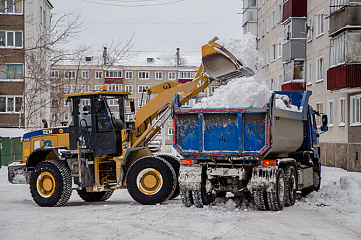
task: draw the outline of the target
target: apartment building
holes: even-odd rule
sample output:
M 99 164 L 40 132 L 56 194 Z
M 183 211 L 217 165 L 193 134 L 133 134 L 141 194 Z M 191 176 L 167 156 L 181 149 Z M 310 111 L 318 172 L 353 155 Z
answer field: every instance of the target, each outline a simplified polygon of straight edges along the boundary
M 309 90 L 313 92 L 309 103 L 320 112 L 328 114 L 329 124 L 329 131 L 320 136 L 323 165 L 340 167 L 352 171 L 361 171 L 360 155 L 361 151 L 361 65 L 361 0 L 322 0 L 318 1 L 306 0 L 257 0 L 257 16 L 258 28 L 257 35 L 259 52 L 263 61 L 259 66 L 259 70 L 269 82 L 270 90 Z M 275 60 L 273 43 L 283 47 L 276 49 L 278 55 Z M 275 14 L 278 21 L 274 27 L 273 19 Z M 276 81 L 273 80 L 277 74 Z M 277 61 L 278 57 L 282 58 Z
M 60 125 L 62 121 L 68 121 L 69 117 L 68 113 L 67 102 L 63 96 L 68 93 L 96 91 L 101 89 L 102 85 L 106 85 L 108 91 L 121 91 L 130 92 L 129 98 L 134 100 L 136 111 L 143 106 L 155 96 L 151 95 L 149 99 L 145 90 L 151 87 L 167 81 L 176 81 L 180 83 L 185 83 L 193 80 L 198 69 L 196 66 L 177 66 L 163 62 L 155 62 L 160 57 L 147 57 L 144 66 L 139 60 L 139 65 L 130 64 L 130 66 L 114 66 L 98 65 L 91 61 L 84 61 L 79 65 L 52 65 L 50 73 L 51 81 L 51 111 L 50 126 L 55 126 Z M 165 144 L 172 144 L 173 138 L 173 124 L 171 119 L 167 121 L 158 139 Z M 210 86 L 188 102 L 186 106 L 192 106 L 203 97 L 211 95 L 219 85 L 217 82 Z M 130 111 L 129 103 L 127 103 L 126 114 L 126 120 L 130 121 L 134 116 Z
M 27 114 L 25 101 L 26 91 L 32 90 L 30 82 L 33 78 L 29 69 L 29 61 L 27 61 L 29 50 L 34 48 L 36 42 L 41 34 L 41 31 L 47 30 L 50 26 L 50 12 L 53 7 L 49 1 L 45 0 L 31 0 L 27 1 L 19 0 L 8 0 L 6 1 L 1 1 L 0 8 L 0 127 L 31 127 L 26 124 Z M 44 108 L 41 108 L 42 114 L 34 114 L 34 118 L 40 119 L 46 116 Z M 39 96 L 40 100 L 50 98 L 45 96 Z M 43 64 L 46 65 L 47 59 L 42 59 Z M 50 114 L 50 107 L 47 112 Z M 41 119 L 37 122 L 41 123 Z

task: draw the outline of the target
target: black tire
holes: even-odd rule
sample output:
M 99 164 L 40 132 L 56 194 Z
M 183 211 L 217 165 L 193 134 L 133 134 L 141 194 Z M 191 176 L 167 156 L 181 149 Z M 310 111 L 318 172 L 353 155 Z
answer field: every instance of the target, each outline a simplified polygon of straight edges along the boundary
M 285 204 L 286 197 L 285 184 L 285 178 L 283 169 L 279 168 L 277 172 L 277 174 L 275 188 L 270 191 L 267 191 L 267 200 L 270 210 L 274 211 L 278 211 L 282 210 Z
M 216 193 L 216 197 L 218 197 L 222 198 L 226 197 L 227 192 L 225 191 L 219 191 Z
M 181 192 L 180 193 L 181 199 L 183 204 L 187 207 L 191 207 L 194 203 L 192 193 L 192 191 L 183 191 Z
M 253 191 L 253 194 L 252 192 L 254 202 L 258 210 L 265 211 L 265 210 L 269 210 L 269 207 L 267 201 L 267 193 L 268 192 L 257 189 L 258 190 Z
M 80 198 L 87 202 L 93 202 L 104 201 L 108 199 L 112 196 L 113 192 L 113 191 L 92 192 L 86 192 L 86 189 L 81 189 L 83 190 L 77 190 L 78 194 Z
M 68 201 L 71 195 L 72 191 L 72 183 L 71 174 L 70 170 L 68 166 L 62 162 L 53 160 L 51 161 L 45 161 L 40 163 L 36 165 L 35 169 L 32 173 L 30 179 L 30 190 L 32 197 L 36 203 L 40 206 L 45 207 L 56 207 L 65 205 Z
M 173 199 L 179 196 L 180 192 L 178 180 L 179 174 L 180 164 L 180 160 L 178 158 L 168 154 L 159 154 L 161 155 L 157 155 L 157 156 L 162 158 L 166 160 L 167 162 L 171 164 L 176 174 L 177 178 L 177 183 L 176 188 L 174 193 L 171 197 L 170 199 Z
M 212 203 L 215 199 L 215 195 L 211 193 L 206 191 L 206 172 L 204 167 L 202 171 L 201 182 L 201 189 L 192 191 L 194 205 L 199 208 L 203 208 L 206 205 L 208 205 Z
M 177 185 L 177 179 L 176 174 L 172 166 L 167 161 L 162 158 L 155 156 L 148 156 L 139 159 L 133 163 L 128 171 L 126 179 L 126 183 L 128 191 L 132 198 L 139 203 L 145 205 L 153 205 L 164 202 L 169 199 L 173 195 Z
M 292 166 L 290 166 L 286 168 L 285 177 L 285 187 L 286 195 L 285 206 L 293 206 L 296 200 L 297 190 L 298 187 L 297 186 L 298 182 L 295 168 Z

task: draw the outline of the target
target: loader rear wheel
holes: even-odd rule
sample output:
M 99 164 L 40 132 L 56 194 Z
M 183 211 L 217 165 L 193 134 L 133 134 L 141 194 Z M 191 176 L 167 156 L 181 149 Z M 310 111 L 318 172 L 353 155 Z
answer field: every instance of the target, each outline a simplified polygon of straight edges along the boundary
M 39 206 L 46 207 L 62 206 L 66 204 L 71 196 L 72 190 L 72 184 L 71 173 L 69 167 L 65 164 L 59 161 L 45 161 L 36 165 L 35 169 L 32 173 L 30 179 L 30 191 L 32 196 L 34 200 Z
M 180 165 L 180 160 L 178 158 L 168 154 L 159 154 L 161 155 L 157 155 L 157 156 L 162 158 L 166 160 L 167 162 L 171 164 L 176 174 L 177 178 L 177 183 L 176 188 L 174 193 L 171 197 L 170 199 L 173 199 L 179 196 L 180 192 L 178 181 Z
M 181 192 L 180 193 L 181 199 L 183 204 L 187 207 L 191 207 L 194 203 L 192 193 L 192 191 L 183 191 Z
M 132 198 L 139 203 L 146 205 L 153 205 L 164 202 L 172 197 L 176 188 L 177 184 L 177 179 L 176 174 L 171 164 L 162 158 L 155 156 L 150 157 L 149 156 L 141 158 L 132 164 L 127 174 L 126 183 L 128 191 Z
M 294 167 L 292 166 L 286 168 L 285 177 L 285 187 L 286 193 L 285 206 L 293 206 L 295 202 L 296 198 L 297 190 L 297 182 L 296 171 Z
M 199 190 L 192 191 L 194 205 L 199 208 L 203 208 L 204 205 L 208 205 L 212 203 L 215 199 L 215 195 L 210 192 L 207 188 L 206 183 L 207 185 L 207 180 L 205 168 L 204 167 L 202 171 L 201 182 L 201 189 Z
M 267 200 L 270 210 L 274 211 L 278 211 L 282 210 L 285 204 L 286 197 L 285 184 L 285 178 L 283 169 L 279 168 L 277 172 L 277 174 L 275 188 L 270 191 L 267 191 Z
M 78 194 L 80 198 L 87 202 L 93 202 L 104 201 L 108 199 L 112 196 L 113 192 L 113 191 L 92 192 L 87 192 L 86 189 L 81 189 L 83 190 L 77 190 Z

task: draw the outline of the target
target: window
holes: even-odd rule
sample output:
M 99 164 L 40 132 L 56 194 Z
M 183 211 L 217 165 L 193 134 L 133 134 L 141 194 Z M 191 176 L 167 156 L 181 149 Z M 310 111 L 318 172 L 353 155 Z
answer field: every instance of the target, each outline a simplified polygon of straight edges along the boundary
M 316 59 L 316 82 L 323 81 L 323 72 L 324 64 L 323 60 L 324 61 L 323 57 L 320 57 Z
M 147 71 L 139 71 L 138 74 L 138 78 L 141 79 L 149 79 L 149 72 Z
M 257 5 L 257 1 L 255 0 L 249 0 L 248 5 L 249 3 L 249 7 L 256 7 Z
M 291 29 L 292 24 L 291 26 L 291 21 L 287 23 L 284 28 L 284 40 L 285 42 L 290 40 L 291 39 L 291 35 L 292 27 Z
M 66 98 L 64 98 L 64 106 L 68 106 L 68 99 Z
M 150 88 L 149 87 L 148 85 L 139 85 L 138 88 L 138 93 L 146 92 L 146 89 Z
M 316 29 L 317 37 L 323 34 L 324 32 L 324 12 L 323 10 L 316 14 L 317 27 L 316 25 L 317 28 Z
M 328 124 L 331 128 L 333 125 L 333 121 L 334 111 L 333 102 L 334 101 L 330 100 L 328 102 Z
M 307 66 L 307 70 L 306 68 L 307 72 L 307 85 L 311 85 L 312 83 L 312 61 L 308 61 Z
M 114 70 L 108 70 L 110 71 L 106 71 L 105 77 L 108 78 L 122 78 L 122 71 Z
M 89 85 L 81 85 L 81 91 L 82 93 L 89 92 Z
M 261 66 L 264 67 L 265 65 L 265 51 L 263 49 L 262 53 L 262 55 Z
M 271 16 L 267 15 L 266 22 L 266 26 L 267 34 L 270 30 L 270 17 Z
M 323 113 L 323 102 L 319 102 L 317 103 L 316 104 L 316 111 L 320 112 L 318 113 Z M 321 115 L 319 116 L 316 115 L 316 124 L 317 126 L 321 126 L 322 124 L 322 120 Z
M 176 78 L 176 73 L 174 72 L 168 72 L 168 80 L 175 80 Z
M 50 88 L 50 92 L 59 92 L 59 86 L 55 84 L 51 84 Z
M 7 81 L 23 81 L 24 74 L 23 65 L 24 64 L 5 64 L 1 65 L 0 63 L 0 79 Z M 18 80 L 19 79 L 21 80 Z
M 331 0 L 330 11 L 332 13 L 338 10 L 343 7 L 344 4 L 345 6 L 346 0 Z
M 192 76 L 192 72 L 179 72 L 178 74 L 178 78 L 181 79 L 193 79 Z
M 64 120 L 67 121 L 69 120 L 69 113 L 64 113 Z
M 350 119 L 351 126 L 357 126 L 361 125 L 361 95 L 358 95 L 350 97 L 351 104 Z
M 278 48 L 278 58 L 281 58 L 282 56 L 282 46 L 283 48 L 282 43 L 282 38 L 281 38 L 279 39 L 278 40 L 277 46 Z
M 261 24 L 259 21 L 258 26 L 258 38 L 262 37 L 261 36 Z
M 345 98 L 340 98 L 339 101 L 339 126 L 345 126 Z
M 65 71 L 64 73 L 64 77 L 67 79 L 75 79 L 76 75 L 76 72 L 74 71 Z
M 134 115 L 132 114 L 126 114 L 125 117 L 126 122 L 127 121 L 131 121 L 132 120 Z
M 138 107 L 140 108 L 147 104 L 147 100 L 145 99 L 138 99 Z
M 265 19 L 263 19 L 262 22 L 262 36 L 266 35 L 265 34 Z
M 303 79 L 304 77 L 304 73 L 303 75 L 304 69 L 304 61 L 294 61 L 294 70 L 293 79 Z
M 282 74 L 278 74 L 277 79 L 277 90 L 281 91 L 282 89 L 282 85 L 283 81 L 282 78 Z
M 330 67 L 333 66 L 335 66 L 341 64 L 345 62 L 345 54 L 346 40 L 346 36 L 344 32 L 336 37 L 330 40 Z
M 82 78 L 84 79 L 88 79 L 89 77 L 89 71 L 82 71 Z
M 163 78 L 163 72 L 155 72 L 155 79 L 158 80 L 162 80 Z
M 270 54 L 271 58 L 271 62 L 273 62 L 276 58 L 275 54 L 276 56 L 276 45 L 274 42 L 271 46 L 271 50 L 270 48 L 271 53 Z
M 265 55 L 266 61 L 266 65 L 270 64 L 269 63 L 269 47 L 267 47 L 266 52 L 266 57 Z
M 76 88 L 75 85 L 71 85 L 65 84 L 64 87 L 64 93 L 74 93 Z
M 308 19 L 306 27 L 307 37 L 307 41 L 312 41 L 312 36 L 313 30 L 312 23 L 313 25 L 312 17 Z
M 57 99 L 52 99 L 51 104 L 51 106 L 55 108 L 59 106 L 59 100 Z
M 203 89 L 200 93 L 201 94 L 206 94 L 206 89 L 207 88 Z
M 102 91 L 102 85 L 95 85 L 94 88 L 95 91 Z
M 57 70 L 54 70 L 50 71 L 50 77 L 53 79 L 58 79 L 59 77 L 59 71 Z
M 173 127 L 168 127 L 168 135 L 171 135 L 169 136 L 173 135 Z
M 128 92 L 133 93 L 133 85 L 125 85 L 125 92 Z
M 0 31 L 0 49 L 1 47 L 14 48 L 22 48 L 23 44 L 23 35 L 22 31 Z
M 0 113 L 20 113 L 22 104 L 22 97 L 20 96 L 0 96 Z
M 133 71 L 126 71 L 125 74 L 125 78 L 128 79 L 133 79 Z
M 102 79 L 103 77 L 103 71 L 96 71 L 95 74 L 95 79 Z
M 213 94 L 218 87 L 219 89 L 219 86 L 211 86 L 211 93 Z
M 17 0 L 1 0 L 0 11 L 0 13 L 15 14 L 22 14 L 23 10 L 23 1 Z
M 276 18 L 276 10 L 275 8 L 272 12 L 272 28 L 275 28 L 276 27 L 276 23 L 277 19 Z
M 107 91 L 122 91 L 122 85 L 120 84 L 106 84 Z
M 282 4 L 279 4 L 278 9 L 278 22 L 281 22 L 282 21 L 283 9 L 282 10 L 283 6 Z

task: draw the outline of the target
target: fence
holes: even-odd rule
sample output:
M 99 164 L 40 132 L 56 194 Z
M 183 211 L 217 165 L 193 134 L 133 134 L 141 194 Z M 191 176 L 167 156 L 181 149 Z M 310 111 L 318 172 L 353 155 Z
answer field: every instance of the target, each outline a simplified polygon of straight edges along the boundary
M 0 137 L 0 169 L 2 165 L 8 166 L 7 165 L 11 162 L 17 160 L 22 160 L 22 146 L 21 137 L 13 137 L 15 138 L 7 137 Z

